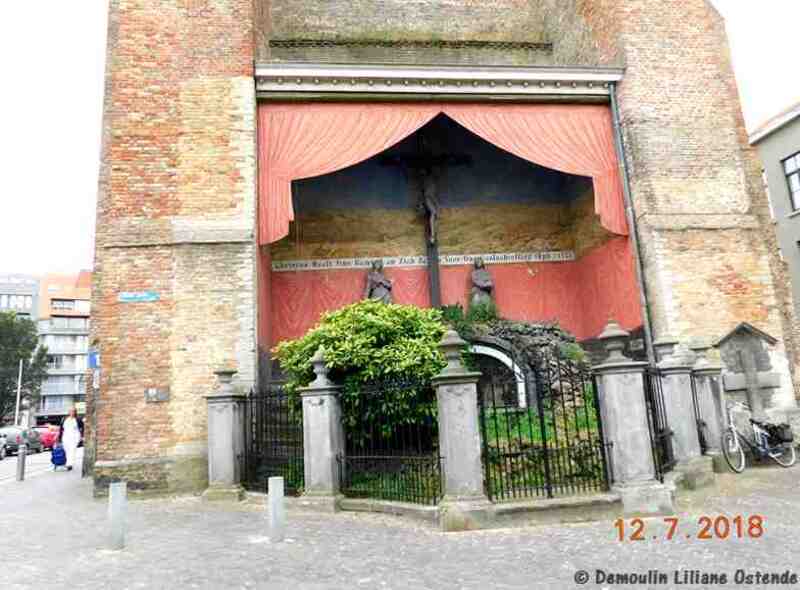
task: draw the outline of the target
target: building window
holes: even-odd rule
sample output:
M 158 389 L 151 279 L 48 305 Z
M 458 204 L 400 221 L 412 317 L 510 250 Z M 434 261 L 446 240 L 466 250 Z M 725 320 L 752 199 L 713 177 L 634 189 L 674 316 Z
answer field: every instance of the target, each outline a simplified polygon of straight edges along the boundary
M 5 308 L 23 310 L 32 308 L 32 296 L 16 295 L 11 295 L 0 295 L 0 308 Z
M 791 198 L 792 209 L 795 211 L 800 210 L 800 152 L 784 160 L 783 164 L 789 187 Z
M 64 368 L 64 356 L 60 355 L 47 355 L 47 363 L 48 369 L 60 369 Z
M 66 310 L 70 311 L 75 309 L 75 300 L 53 299 L 51 302 L 51 308 L 54 310 Z

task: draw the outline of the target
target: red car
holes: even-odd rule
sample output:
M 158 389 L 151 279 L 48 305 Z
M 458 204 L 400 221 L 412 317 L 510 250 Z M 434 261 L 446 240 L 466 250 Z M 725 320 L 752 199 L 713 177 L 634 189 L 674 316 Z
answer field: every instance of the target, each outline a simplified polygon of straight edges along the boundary
M 59 432 L 58 428 L 53 426 L 41 426 L 33 428 L 40 434 L 40 440 L 45 449 L 51 449 L 57 441 Z

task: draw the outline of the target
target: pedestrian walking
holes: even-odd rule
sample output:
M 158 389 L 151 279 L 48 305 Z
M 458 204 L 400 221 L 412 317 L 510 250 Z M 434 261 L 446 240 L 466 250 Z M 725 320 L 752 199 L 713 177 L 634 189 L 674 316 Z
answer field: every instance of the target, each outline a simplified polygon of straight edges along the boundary
M 77 417 L 77 411 L 73 406 L 69 411 L 68 416 L 63 419 L 59 433 L 59 441 L 63 446 L 66 456 L 66 462 L 67 470 L 72 470 L 75 462 L 78 447 L 83 435 L 83 421 Z

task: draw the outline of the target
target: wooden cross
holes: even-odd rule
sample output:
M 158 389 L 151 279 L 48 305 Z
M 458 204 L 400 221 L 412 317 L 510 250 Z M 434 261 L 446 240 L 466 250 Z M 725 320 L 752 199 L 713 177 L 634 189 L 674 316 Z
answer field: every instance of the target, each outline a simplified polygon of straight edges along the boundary
M 424 131 L 420 131 L 417 135 L 416 155 L 385 157 L 380 162 L 384 165 L 400 165 L 418 195 L 416 208 L 425 218 L 426 251 L 428 263 L 428 275 L 431 305 L 435 308 L 441 307 L 441 294 L 439 272 L 438 227 L 440 208 L 438 196 L 438 181 L 445 166 L 470 164 L 471 159 L 468 155 L 450 154 L 434 155 Z

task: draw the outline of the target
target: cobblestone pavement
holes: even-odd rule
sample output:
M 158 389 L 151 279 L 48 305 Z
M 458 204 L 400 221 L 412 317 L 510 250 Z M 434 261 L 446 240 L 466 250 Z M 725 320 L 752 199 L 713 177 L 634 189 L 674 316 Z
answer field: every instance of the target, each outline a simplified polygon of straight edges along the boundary
M 654 568 L 671 576 L 674 569 L 727 572 L 730 587 L 764 588 L 761 584 L 735 584 L 732 578 L 737 568 L 765 571 L 800 570 L 800 499 L 797 494 L 800 469 L 759 468 L 738 476 L 722 475 L 714 492 L 682 501 L 680 529 L 672 541 L 663 540 L 666 526 L 660 519 L 646 519 L 646 541 L 620 543 L 612 522 L 452 534 L 443 534 L 430 527 L 401 518 L 363 514 L 318 515 L 291 510 L 287 541 L 273 545 L 267 540 L 263 507 L 246 503 L 236 507 L 207 505 L 196 498 L 138 500 L 130 502 L 128 545 L 124 551 L 107 550 L 106 501 L 91 499 L 91 483 L 76 471 L 43 474 L 21 482 L 0 482 L 0 589 L 19 588 L 258 588 L 302 590 L 351 588 L 442 589 L 620 588 L 615 584 L 595 584 L 595 570 L 642 573 Z M 685 536 L 698 534 L 697 518 L 701 515 L 765 515 L 765 533 L 758 539 L 699 540 Z M 590 571 L 590 583 L 580 587 L 573 581 L 577 570 Z M 673 580 L 665 585 L 638 585 L 626 587 L 675 588 Z M 718 587 L 698 584 L 679 588 Z

